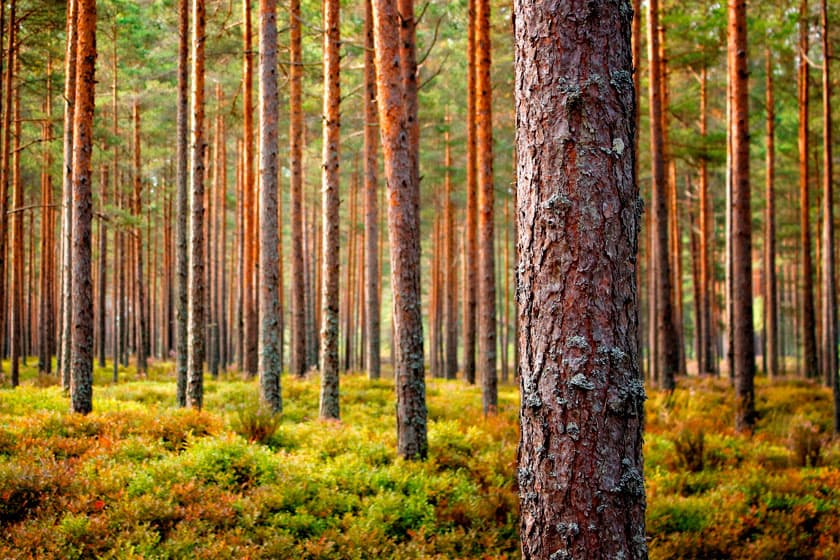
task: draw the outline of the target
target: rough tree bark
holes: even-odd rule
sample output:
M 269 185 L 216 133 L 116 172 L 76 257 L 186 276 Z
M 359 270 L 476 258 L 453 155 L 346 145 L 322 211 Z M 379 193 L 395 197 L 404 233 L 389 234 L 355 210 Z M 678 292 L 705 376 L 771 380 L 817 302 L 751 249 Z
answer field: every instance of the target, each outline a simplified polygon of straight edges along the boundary
M 452 160 L 450 135 L 451 117 L 447 112 L 446 119 L 446 129 L 444 135 L 445 148 L 444 165 L 445 169 L 444 192 L 444 216 L 445 230 L 444 253 L 445 281 L 445 321 L 446 329 L 444 374 L 447 379 L 455 379 L 458 370 L 457 355 L 457 326 L 458 322 L 457 301 L 457 256 L 455 242 L 454 204 L 452 199 L 453 194 L 451 174 Z
M 178 87 L 176 125 L 176 214 L 175 220 L 176 240 L 176 359 L 177 381 L 177 401 L 180 407 L 186 406 L 187 366 L 187 293 L 188 271 L 189 267 L 187 243 L 188 201 L 188 113 L 189 109 L 188 86 L 189 66 L 188 62 L 189 46 L 189 0 L 179 0 L 179 48 L 177 72 L 178 78 Z
M 467 92 L 467 138 L 466 179 L 466 238 L 464 290 L 464 376 L 469 384 L 475 384 L 476 306 L 476 287 L 478 274 L 477 219 L 477 156 L 476 147 L 477 143 L 476 132 L 476 26 L 476 0 L 468 0 Z
M 255 200 L 257 190 L 254 175 L 253 71 L 252 29 L 250 0 L 244 0 L 243 5 L 243 115 L 244 161 L 243 176 L 245 224 L 244 241 L 244 269 L 242 274 L 243 288 L 243 335 L 244 353 L 242 361 L 244 372 L 248 377 L 257 374 L 258 362 L 257 350 L 258 330 L 257 309 L 255 299 L 257 266 L 257 225 L 258 211 Z
M 258 367 L 262 402 L 269 406 L 273 412 L 281 411 L 280 375 L 281 371 L 279 298 L 280 282 L 279 276 L 277 207 L 278 203 L 278 118 L 276 0 L 260 0 L 259 7 L 260 24 L 259 33 L 260 56 L 259 60 L 260 134 L 260 173 L 261 177 L 260 202 L 260 266 L 259 297 L 260 322 Z
M 303 137 L 302 90 L 301 25 L 300 0 L 289 0 L 290 57 L 289 75 L 290 145 L 290 176 L 291 272 L 290 304 L 291 308 L 291 354 L 290 369 L 293 374 L 303 377 L 306 367 L 306 330 L 304 301 L 305 297 L 303 239 L 302 177 Z
M 366 341 L 366 365 L 370 379 L 378 379 L 381 374 L 380 345 L 381 336 L 380 317 L 379 280 L 380 275 L 378 254 L 379 220 L 378 195 L 378 130 L 376 88 L 376 75 L 374 53 L 373 18 L 371 0 L 365 0 L 365 56 L 364 95 L 365 105 L 364 154 L 365 226 L 365 263 Z
M 809 112 L 809 65 L 807 60 L 809 29 L 807 0 L 802 0 L 800 4 L 799 27 L 798 103 L 799 111 L 798 143 L 799 155 L 799 187 L 801 271 L 802 275 L 800 296 L 801 304 L 801 332 L 803 348 L 803 364 L 805 376 L 810 378 L 818 376 L 818 368 L 815 331 L 816 327 L 813 292 L 813 262 L 811 252 L 809 172 L 808 162 L 809 154 L 808 126 Z
M 338 419 L 340 414 L 339 403 L 338 347 L 339 275 L 339 146 L 340 124 L 339 116 L 340 102 L 340 69 L 339 0 L 324 0 L 323 8 L 325 32 L 323 38 L 324 71 L 322 181 L 322 240 L 323 246 L 321 309 L 321 371 L 320 418 Z M 345 287 L 350 291 L 352 284 Z
M 655 318 L 657 339 L 655 360 L 659 385 L 664 389 L 669 391 L 674 389 L 674 377 L 679 368 L 679 343 L 674 327 L 674 318 L 669 251 L 669 215 L 667 199 L 667 186 L 663 156 L 664 150 L 662 124 L 661 71 L 659 41 L 659 0 L 650 0 L 649 5 L 648 30 L 648 47 L 650 66 L 649 80 L 652 178 L 652 219 L 654 235 L 652 264 L 655 271 L 656 283 L 656 298 L 651 303 L 656 306 Z
M 631 11 L 626 3 L 595 0 L 583 6 L 571 0 L 526 2 L 519 0 L 514 5 L 516 58 L 518 248 L 520 261 L 517 290 L 520 335 L 521 432 L 518 477 L 521 511 L 520 533 L 523 559 L 570 558 L 647 558 L 644 524 L 645 497 L 642 470 L 642 436 L 644 389 L 640 376 L 636 337 L 638 316 L 635 270 L 641 202 L 634 179 L 634 97 L 630 41 Z
M 71 401 L 71 411 L 86 414 L 92 411 L 93 356 L 94 331 L 93 298 L 91 276 L 91 249 L 92 193 L 91 189 L 93 140 L 93 121 L 95 106 L 96 18 L 96 0 L 78 0 L 77 28 L 77 41 L 75 107 L 73 123 L 73 227 L 71 260 L 72 264 L 72 328 L 70 385 Z
M 732 156 L 733 213 L 732 221 L 733 293 L 733 327 L 734 375 L 738 402 L 736 416 L 736 427 L 741 430 L 751 430 L 755 421 L 754 383 L 755 365 L 753 319 L 749 160 L 748 81 L 746 18 L 746 0 L 728 0 L 728 25 L 727 34 L 730 65 L 728 75 L 731 86 L 733 103 L 730 126 L 733 145 Z
M 203 370 L 205 349 L 204 288 L 203 221 L 204 176 L 205 172 L 204 153 L 205 143 L 204 132 L 205 104 L 204 97 L 205 75 L 205 0 L 192 0 L 193 19 L 191 49 L 192 68 L 191 77 L 191 105 L 192 113 L 191 124 L 189 235 L 188 312 L 188 329 L 187 338 L 188 354 L 186 400 L 187 406 L 200 409 L 203 403 Z
M 11 74 L 13 83 L 14 95 L 12 104 L 6 108 L 7 113 L 11 113 L 13 122 L 12 167 L 4 170 L 7 176 L 11 172 L 13 192 L 12 211 L 12 264 L 11 277 L 12 281 L 10 319 L 10 378 L 12 387 L 19 386 L 19 368 L 21 356 L 25 359 L 24 336 L 25 332 L 23 298 L 24 266 L 24 232 L 23 223 L 24 215 L 22 209 L 24 201 L 20 171 L 20 138 L 21 134 L 20 111 L 20 90 L 16 83 L 19 72 L 19 51 L 16 47 L 8 61 L 8 66 L 15 71 Z M 12 28 L 10 35 L 18 36 L 19 27 L 13 18 L 9 21 Z
M 712 347 L 711 311 L 712 303 L 712 270 L 710 250 L 710 245 L 714 239 L 712 228 L 713 211 L 709 190 L 708 164 L 706 143 L 708 136 L 708 103 L 707 70 L 705 66 L 701 69 L 700 130 L 704 148 L 703 156 L 700 161 L 698 226 L 700 233 L 698 237 L 699 250 L 700 304 L 700 322 L 698 365 L 698 372 L 702 375 L 715 373 L 714 354 Z
M 424 459 L 428 453 L 422 318 L 420 306 L 420 292 L 419 176 L 416 170 L 419 131 L 417 127 L 416 74 L 413 0 L 393 0 L 375 0 L 373 4 L 379 118 L 388 195 L 388 224 L 390 236 L 391 279 L 393 298 L 395 361 L 394 365 L 397 395 L 398 455 L 410 459 Z
M 62 193 L 62 254 L 61 307 L 62 311 L 61 322 L 60 348 L 61 352 L 60 363 L 62 386 L 67 391 L 70 387 L 70 358 L 72 309 L 70 299 L 72 288 L 72 280 L 70 254 L 72 247 L 72 194 L 73 130 L 76 84 L 76 64 L 78 44 L 78 0 L 69 0 L 67 10 L 67 43 L 65 53 L 65 79 L 64 94 L 65 100 Z M 5 236 L 0 236 L 0 259 L 5 259 Z M 5 100 L 4 104 L 8 107 L 11 99 L 11 90 L 7 79 Z M 5 284 L 5 265 L 0 267 L 0 287 Z M 2 201 L 2 207 L 5 208 L 7 183 L 4 178 Z M 4 321 L 0 320 L 0 332 L 5 332 Z M 0 290 L 0 302 L 4 301 L 4 290 Z M 4 123 L 3 131 L 9 131 L 8 123 Z M 5 222 L 5 211 L 1 220 Z M 10 53 L 12 49 L 10 40 Z
M 479 270 L 478 289 L 478 369 L 482 384 L 482 401 L 485 414 L 495 412 L 498 404 L 497 380 L 495 255 L 494 250 L 494 195 L 493 172 L 492 99 L 490 75 L 491 58 L 490 31 L 490 0 L 476 0 L 476 15 L 477 23 L 475 40 L 476 72 L 476 160 L 478 195 L 478 229 L 479 243 L 478 266 Z

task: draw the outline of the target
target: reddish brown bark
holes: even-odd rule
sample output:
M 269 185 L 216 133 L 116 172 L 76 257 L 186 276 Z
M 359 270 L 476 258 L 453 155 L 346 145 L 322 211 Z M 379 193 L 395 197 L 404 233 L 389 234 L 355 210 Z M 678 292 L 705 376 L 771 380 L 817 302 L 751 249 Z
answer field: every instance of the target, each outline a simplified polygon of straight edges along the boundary
M 135 284 L 137 308 L 135 313 L 137 317 L 137 343 L 136 350 L 138 374 L 145 375 L 147 367 L 148 344 L 147 335 L 147 315 L 145 291 L 144 267 L 143 256 L 144 246 L 141 227 L 136 227 L 132 233 L 135 252 Z M 134 138 L 134 166 L 133 213 L 136 218 L 142 217 L 142 177 L 141 154 L 140 119 L 139 105 L 135 99 L 133 106 Z
M 445 148 L 444 161 L 445 172 L 444 185 L 444 210 L 445 238 L 444 242 L 445 290 L 445 304 L 444 302 L 446 331 L 445 342 L 445 359 L 444 374 L 447 379 L 455 379 L 458 370 L 457 355 L 457 328 L 458 322 L 457 299 L 457 262 L 455 225 L 452 178 L 451 180 L 452 160 L 450 135 L 451 119 L 447 112 L 446 119 L 446 129 L 444 135 Z
M 640 203 L 633 175 L 634 101 L 630 39 L 631 12 L 614 2 L 596 1 L 584 5 L 569 0 L 550 4 L 519 1 L 515 3 L 518 245 L 520 262 L 517 287 L 521 386 L 521 432 L 518 475 L 521 514 L 520 533 L 523 559 L 572 558 L 646 558 L 642 440 L 644 389 L 640 379 L 636 339 L 637 311 L 635 269 Z
M 776 217 L 775 202 L 775 106 L 772 56 L 768 46 L 765 50 L 766 60 L 766 152 L 765 205 L 764 236 L 764 301 L 765 367 L 767 375 L 771 379 L 779 375 L 779 333 L 776 307 L 777 295 L 775 221 Z
M 290 148 L 289 164 L 290 168 L 291 276 L 290 302 L 291 306 L 291 373 L 302 377 L 306 368 L 306 347 L 304 260 L 302 240 L 303 236 L 302 152 L 303 134 L 301 41 L 300 0 L 290 0 L 289 6 L 290 54 L 289 79 L 289 94 L 290 128 L 289 134 Z
M 388 192 L 388 218 L 390 237 L 391 275 L 395 329 L 395 372 L 397 396 L 398 455 L 410 459 L 426 458 L 428 449 L 423 354 L 423 333 L 420 297 L 419 177 L 417 171 L 419 129 L 417 129 L 416 76 L 413 0 L 400 0 L 398 7 L 396 0 L 374 0 L 374 28 L 376 51 L 377 87 L 383 155 Z
M 14 48 L 8 64 L 13 69 L 12 76 L 14 95 L 12 105 L 7 107 L 7 113 L 12 113 L 13 129 L 14 129 L 12 149 L 12 168 L 5 171 L 7 175 L 11 172 L 13 192 L 11 215 L 12 224 L 12 281 L 10 319 L 10 375 L 12 387 L 19 385 L 19 360 L 25 353 L 24 344 L 25 328 L 24 324 L 25 320 L 23 303 L 24 263 L 24 233 L 23 224 L 24 214 L 22 209 L 24 202 L 20 172 L 20 138 L 21 134 L 20 111 L 20 89 L 16 86 L 17 76 L 19 72 L 19 50 Z M 19 29 L 14 19 L 15 10 L 12 6 L 10 23 L 13 27 L 10 36 L 17 36 Z
M 713 215 L 709 190 L 708 163 L 706 152 L 706 143 L 708 135 L 708 108 L 707 71 L 705 67 L 701 68 L 700 124 L 700 131 L 704 152 L 700 162 L 699 185 L 698 197 L 699 201 L 698 228 L 700 233 L 698 237 L 699 253 L 699 289 L 700 299 L 699 303 L 698 362 L 698 374 L 712 374 L 716 371 L 712 346 L 711 312 L 713 283 L 710 246 L 714 239 L 712 228 Z
M 187 366 L 187 326 L 188 260 L 187 237 L 188 207 L 188 114 L 189 110 L 188 81 L 189 67 L 188 63 L 189 35 L 189 0 L 179 0 L 179 47 L 177 73 L 178 83 L 176 126 L 176 197 L 175 228 L 176 242 L 175 297 L 177 401 L 180 407 L 186 406 Z M 116 128 L 116 115 L 114 124 Z
M 477 168 L 476 101 L 476 68 L 477 64 L 476 47 L 476 0 L 468 0 L 467 94 L 467 138 L 466 179 L 466 238 L 464 290 L 464 374 L 468 383 L 475 384 L 475 376 L 476 314 L 476 287 L 478 279 L 477 209 Z
M 70 383 L 71 411 L 86 414 L 92 411 L 93 353 L 93 298 L 91 276 L 91 239 L 92 205 L 91 181 L 92 175 L 91 158 L 93 149 L 93 121 L 95 105 L 96 17 L 96 0 L 78 0 L 76 77 L 75 106 L 73 125 L 73 210 L 72 259 L 72 330 Z
M 813 293 L 813 274 L 814 270 L 811 249 L 810 214 L 810 195 L 808 157 L 810 156 L 808 135 L 809 103 L 808 99 L 809 89 L 809 71 L 807 59 L 809 26 L 807 0 L 802 0 L 800 4 L 799 25 L 799 36 L 798 97 L 799 117 L 798 138 L 799 160 L 799 187 L 800 231 L 801 273 L 800 295 L 801 305 L 801 320 L 804 376 L 809 377 L 817 377 L 818 371 L 815 330 L 816 326 Z
M 192 65 L 191 80 L 191 106 L 190 197 L 189 219 L 190 239 L 189 243 L 188 306 L 188 356 L 186 398 L 186 405 L 200 410 L 203 403 L 203 369 L 205 353 L 204 278 L 204 243 L 203 232 L 204 206 L 203 208 L 205 169 L 204 156 L 205 142 L 204 133 L 205 103 L 204 98 L 205 76 L 205 9 L 204 0 L 192 0 L 193 22 L 191 52 Z
M 679 355 L 678 342 L 674 328 L 673 295 L 671 283 L 672 279 L 669 255 L 669 218 L 665 162 L 663 158 L 664 149 L 662 129 L 662 111 L 659 38 L 659 0 L 650 0 L 649 5 L 648 30 L 648 45 L 650 66 L 649 95 L 651 138 L 652 184 L 652 219 L 654 236 L 652 268 L 656 281 L 654 304 L 656 311 L 654 316 L 657 341 L 655 358 L 657 380 L 660 386 L 666 390 L 674 390 L 674 377 L 679 368 Z
M 256 276 L 258 268 L 257 255 L 257 216 L 256 197 L 257 187 L 254 175 L 253 71 L 252 29 L 250 0 L 246 0 L 243 4 L 243 49 L 244 53 L 243 66 L 243 101 L 244 171 L 243 177 L 245 229 L 244 233 L 243 296 L 243 367 L 245 375 L 252 376 L 257 373 L 258 365 L 257 347 L 258 333 L 256 301 Z
M 754 376 L 755 370 L 753 319 L 751 233 L 749 163 L 748 78 L 746 20 L 746 0 L 729 0 L 727 33 L 729 58 L 729 79 L 731 86 L 733 103 L 730 126 L 733 145 L 732 154 L 733 215 L 732 220 L 733 296 L 733 329 L 734 375 L 738 402 L 736 416 L 736 428 L 743 430 L 751 430 L 755 422 Z
M 365 107 L 364 152 L 365 232 L 365 275 L 366 329 L 366 367 L 370 379 L 379 379 L 381 372 L 380 349 L 381 330 L 380 323 L 380 306 L 379 287 L 380 277 L 378 249 L 379 234 L 378 179 L 378 130 L 374 50 L 373 19 L 371 0 L 365 0 L 365 68 L 364 97 Z

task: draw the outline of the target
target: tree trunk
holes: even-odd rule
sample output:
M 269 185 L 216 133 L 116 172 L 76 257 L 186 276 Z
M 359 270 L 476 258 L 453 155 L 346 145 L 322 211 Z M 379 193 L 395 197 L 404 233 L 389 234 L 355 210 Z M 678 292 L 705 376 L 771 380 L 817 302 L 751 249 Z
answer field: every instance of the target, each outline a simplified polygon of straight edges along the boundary
M 808 129 L 809 109 L 808 104 L 809 82 L 809 71 L 807 59 L 809 26 L 807 0 L 802 0 L 800 4 L 799 25 L 799 51 L 798 83 L 799 133 L 798 145 L 799 151 L 799 192 L 800 218 L 800 250 L 802 255 L 801 312 L 801 325 L 803 341 L 803 362 L 805 376 L 811 378 L 818 375 L 815 331 L 816 327 L 813 294 L 813 262 L 811 252 L 809 175 L 808 162 L 809 152 Z
M 271 408 L 274 413 L 282 410 L 280 387 L 280 338 L 279 295 L 280 285 L 278 261 L 278 246 L 279 242 L 277 218 L 278 190 L 278 116 L 276 0 L 260 0 L 259 7 L 260 24 L 259 33 L 259 65 L 260 79 L 259 83 L 260 109 L 260 225 L 260 267 L 259 298 L 260 320 L 259 347 L 259 372 L 261 401 Z
M 751 430 L 755 422 L 754 376 L 755 364 L 753 321 L 751 231 L 749 164 L 748 79 L 747 53 L 746 0 L 728 0 L 728 26 L 729 80 L 731 85 L 733 102 L 730 126 L 733 145 L 732 156 L 733 211 L 732 226 L 733 288 L 733 310 L 734 374 L 737 398 L 736 427 L 740 430 Z
M 476 125 L 477 77 L 476 30 L 477 26 L 476 7 L 477 0 L 468 0 L 468 36 L 467 59 L 467 124 L 466 193 L 466 273 L 464 279 L 465 314 L 464 319 L 464 375 L 469 384 L 475 384 L 476 321 L 476 287 L 478 280 L 477 215 L 478 211 L 477 190 L 477 134 Z
M 458 322 L 457 299 L 457 262 L 455 224 L 452 179 L 451 181 L 452 160 L 450 134 L 451 118 L 447 112 L 446 119 L 446 128 L 444 136 L 445 148 L 444 162 L 445 172 L 444 184 L 445 188 L 444 213 L 445 227 L 444 255 L 445 277 L 445 321 L 446 337 L 445 346 L 446 356 L 444 372 L 447 379 L 455 379 L 458 370 L 457 355 L 457 330 Z
M 364 97 L 365 107 L 364 156 L 365 226 L 365 266 L 366 336 L 366 365 L 370 379 L 378 379 L 381 374 L 380 346 L 381 342 L 379 283 L 380 272 L 378 255 L 379 219 L 378 196 L 378 131 L 373 20 L 371 0 L 365 0 L 365 70 Z
M 142 376 L 146 375 L 148 350 L 146 304 L 144 281 L 144 275 L 142 227 L 136 227 L 132 233 L 135 251 L 135 283 L 137 310 L 137 345 L 136 349 L 137 365 L 137 373 Z M 140 120 L 139 106 L 136 100 L 133 105 L 134 139 L 134 173 L 133 214 L 138 220 L 142 215 L 142 178 L 141 155 Z
M 636 340 L 637 312 L 635 269 L 640 203 L 633 175 L 634 101 L 630 39 L 631 13 L 623 4 L 598 0 L 583 7 L 569 0 L 551 4 L 517 1 L 514 8 L 516 55 L 518 249 L 520 261 L 517 292 L 520 333 L 521 432 L 518 476 L 521 512 L 520 531 L 523 559 L 572 558 L 647 558 L 644 522 L 645 505 L 642 454 L 642 435 L 644 390 L 640 377 Z M 610 82 L 597 76 L 612 76 Z
M 65 101 L 62 194 L 63 217 L 62 232 L 62 272 L 61 303 L 62 311 L 60 336 L 62 385 L 65 390 L 70 389 L 70 361 L 72 308 L 70 298 L 72 290 L 72 280 L 70 254 L 72 247 L 72 214 L 73 130 L 76 84 L 76 66 L 78 35 L 78 20 L 79 0 L 69 0 L 67 11 L 67 44 L 65 54 L 65 80 L 64 95 Z M 11 67 L 7 68 L 6 92 L 4 106 L 9 107 L 11 100 L 11 87 L 10 83 Z M 2 198 L 2 217 L 3 225 L 1 229 L 5 232 L 5 211 L 8 181 L 4 179 Z M 0 238 L 0 259 L 5 259 L 5 233 Z M 5 286 L 5 263 L 0 269 L 0 287 Z M 5 305 L 5 290 L 0 290 L 0 308 Z M 8 135 L 10 130 L 8 118 L 3 127 L 4 135 Z M 13 34 L 10 26 L 10 44 L 9 53 L 13 52 Z M 0 320 L 0 332 L 5 332 L 5 321 Z M 14 3 L 12 3 L 10 21 L 14 20 Z
M 703 144 L 703 156 L 700 161 L 698 229 L 700 233 L 698 240 L 699 247 L 700 305 L 698 371 L 699 375 L 714 374 L 715 370 L 714 364 L 715 360 L 712 345 L 711 312 L 713 293 L 713 269 L 711 263 L 710 246 L 714 241 L 714 237 L 712 224 L 713 218 L 713 207 L 709 190 L 708 159 L 706 142 L 708 137 L 708 103 L 707 70 L 705 64 L 701 71 L 700 128 L 701 137 Z
M 71 411 L 86 414 L 92 411 L 93 357 L 93 299 L 91 277 L 91 239 L 92 205 L 91 181 L 92 173 L 91 160 L 93 148 L 93 123 L 95 104 L 96 18 L 96 0 L 78 0 L 78 7 L 76 27 L 77 41 L 75 105 L 73 124 L 73 191 L 72 278 L 72 329 L 70 385 L 71 401 Z
M 323 107 L 324 113 L 322 175 L 322 206 L 323 240 L 321 320 L 321 368 L 320 417 L 326 419 L 339 419 L 338 335 L 339 277 L 339 196 L 340 74 L 339 0 L 324 0 L 323 8 L 325 33 L 323 46 L 324 66 L 324 90 Z M 349 293 L 352 289 L 352 283 L 345 286 Z M 351 234 L 347 241 L 352 244 L 354 238 Z M 355 230 L 355 221 L 349 225 Z
M 765 274 L 764 299 L 765 364 L 767 376 L 772 379 L 779 375 L 779 362 L 778 322 L 775 304 L 777 297 L 776 262 L 775 219 L 775 108 L 772 57 L 768 46 L 765 51 L 766 57 L 766 171 L 765 194 L 764 251 L 764 268 Z
M 188 201 L 188 116 L 189 108 L 188 89 L 189 7 L 189 0 L 179 0 L 179 25 L 178 88 L 176 126 L 176 209 L 175 213 L 176 251 L 176 359 L 177 381 L 177 401 L 179 406 L 186 406 L 187 367 L 188 348 L 187 343 L 188 272 L 189 266 L 187 241 Z
M 388 214 L 394 321 L 395 325 L 395 373 L 397 396 L 398 455 L 408 459 L 424 459 L 428 451 L 423 349 L 423 333 L 420 296 L 419 177 L 417 170 L 419 132 L 417 125 L 415 39 L 413 0 L 386 0 L 374 0 L 374 30 L 376 50 L 377 89 L 383 154 L 388 192 Z
M 493 174 L 492 97 L 490 75 L 491 58 L 490 31 L 490 0 L 476 0 L 476 14 L 477 24 L 475 41 L 476 69 L 476 158 L 478 197 L 479 274 L 478 285 L 478 372 L 482 381 L 482 401 L 485 414 L 495 412 L 498 406 L 496 358 L 496 301 L 494 237 L 494 193 Z
M 40 227 L 39 298 L 39 317 L 38 321 L 39 335 L 39 373 L 50 374 L 52 371 L 52 353 L 53 325 L 54 321 L 52 301 L 52 281 L 53 245 L 52 210 L 53 200 L 51 168 L 52 164 L 52 154 L 49 148 L 49 142 L 52 136 L 52 57 L 48 54 L 46 95 L 44 103 L 46 118 L 42 126 L 42 137 L 43 141 L 41 187 L 41 218 Z
M 650 67 L 650 112 L 653 207 L 652 214 L 653 229 L 655 236 L 653 247 L 653 262 L 656 275 L 656 298 L 651 300 L 657 305 L 655 317 L 657 338 L 656 351 L 657 373 L 660 386 L 667 391 L 674 390 L 674 377 L 679 368 L 679 343 L 674 328 L 673 299 L 671 281 L 672 276 L 669 255 L 669 215 L 667 199 L 667 186 L 663 156 L 664 149 L 662 124 L 661 71 L 659 43 L 659 0 L 649 0 L 648 40 Z
M 243 286 L 243 372 L 250 377 L 257 373 L 258 364 L 257 347 L 258 329 L 255 296 L 256 288 L 255 283 L 257 270 L 256 239 L 258 232 L 256 223 L 258 210 L 255 203 L 257 189 L 254 177 L 254 134 L 253 111 L 253 59 L 251 13 L 250 0 L 245 0 L 243 4 L 243 49 L 244 53 L 243 68 L 243 111 L 244 161 L 243 176 L 245 229 L 243 238 L 244 242 L 244 268 L 242 276 Z
M 205 9 L 204 0 L 192 0 L 193 16 L 191 60 L 192 58 L 191 92 L 192 120 L 191 118 L 190 191 L 189 226 L 190 230 L 189 249 L 188 333 L 187 406 L 198 409 L 202 409 L 203 399 L 203 371 L 205 348 L 204 285 L 203 222 L 204 174 L 205 170 L 204 155 L 205 142 L 204 133 L 205 104 L 204 97 L 205 73 Z
M 12 76 L 14 95 L 12 104 L 5 109 L 12 114 L 14 137 L 12 147 L 12 170 L 5 170 L 7 174 L 11 171 L 13 192 L 12 225 L 12 279 L 10 339 L 10 375 L 12 387 L 17 387 L 19 383 L 19 359 L 25 355 L 24 344 L 25 327 L 24 322 L 23 291 L 24 273 L 24 231 L 23 224 L 24 214 L 21 209 L 24 205 L 23 184 L 20 174 L 20 138 L 21 134 L 20 111 L 20 89 L 15 86 L 19 72 L 19 50 L 14 47 L 8 61 L 9 67 L 13 69 Z M 13 16 L 9 24 L 13 27 L 9 37 L 18 35 L 19 28 Z M 14 16 L 14 7 L 10 12 Z
M 291 287 L 290 291 L 291 317 L 291 372 L 298 376 L 303 376 L 306 368 L 306 334 L 304 298 L 304 256 L 302 243 L 303 233 L 302 151 L 303 134 L 302 90 L 301 32 L 300 0 L 290 0 L 289 5 L 290 51 L 289 81 L 290 136 L 290 176 L 291 266 Z

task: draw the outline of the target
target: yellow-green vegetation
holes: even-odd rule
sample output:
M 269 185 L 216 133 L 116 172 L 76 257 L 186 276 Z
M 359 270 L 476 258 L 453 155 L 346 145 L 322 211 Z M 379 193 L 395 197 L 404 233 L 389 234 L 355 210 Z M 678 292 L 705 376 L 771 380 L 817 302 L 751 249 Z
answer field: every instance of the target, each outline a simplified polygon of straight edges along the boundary
M 111 368 L 96 371 L 95 412 L 87 417 L 69 415 L 67 401 L 53 379 L 24 368 L 22 388 L 0 388 L 0 558 L 518 558 L 515 468 L 518 405 L 516 387 L 502 387 L 498 417 L 482 417 L 480 391 L 457 382 L 429 380 L 430 460 L 420 464 L 396 459 L 393 383 L 387 381 L 371 382 L 358 374 L 342 377 L 342 422 L 317 421 L 318 379 L 283 378 L 284 415 L 279 419 L 256 407 L 257 383 L 232 376 L 206 383 L 205 412 L 175 409 L 172 364 L 151 365 L 147 379 L 137 379 L 131 370 L 121 371 L 121 383 L 111 384 Z M 682 380 L 673 396 L 653 392 L 647 404 L 646 467 L 649 529 L 651 558 L 839 558 L 840 550 L 840 447 L 826 436 L 831 407 L 829 391 L 799 380 L 758 385 L 759 426 L 752 439 L 731 430 L 734 403 L 726 380 Z

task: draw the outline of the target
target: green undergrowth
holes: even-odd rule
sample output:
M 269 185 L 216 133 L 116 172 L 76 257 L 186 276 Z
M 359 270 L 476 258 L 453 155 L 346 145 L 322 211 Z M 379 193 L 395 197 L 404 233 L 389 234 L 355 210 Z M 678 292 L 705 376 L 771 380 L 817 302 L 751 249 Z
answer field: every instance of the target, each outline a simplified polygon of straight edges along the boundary
M 22 387 L 0 389 L 0 558 L 518 558 L 517 498 L 514 477 L 517 440 L 518 397 L 515 386 L 502 386 L 498 417 L 482 416 L 480 390 L 456 381 L 428 380 L 430 458 L 425 462 L 405 462 L 395 456 L 394 384 L 388 380 L 372 382 L 357 374 L 341 377 L 342 422 L 318 421 L 318 379 L 283 378 L 284 413 L 279 419 L 258 408 L 256 382 L 234 374 L 207 380 L 204 412 L 176 409 L 172 364 L 153 364 L 144 378 L 125 368 L 113 384 L 111 367 L 95 369 L 94 413 L 84 418 L 67 412 L 67 401 L 54 377 L 37 376 L 31 365 L 22 369 Z M 831 404 L 829 391 L 802 381 L 758 382 L 757 403 L 761 420 L 752 439 L 733 431 L 734 400 L 726 380 L 682 380 L 673 395 L 651 392 L 647 405 L 646 456 L 649 544 L 652 558 L 840 558 L 840 446 L 828 438 Z

